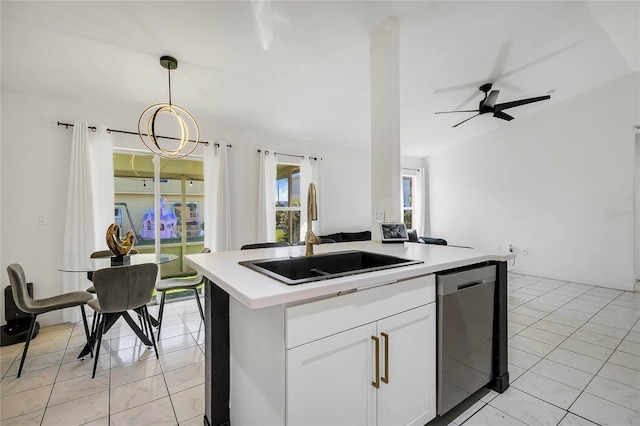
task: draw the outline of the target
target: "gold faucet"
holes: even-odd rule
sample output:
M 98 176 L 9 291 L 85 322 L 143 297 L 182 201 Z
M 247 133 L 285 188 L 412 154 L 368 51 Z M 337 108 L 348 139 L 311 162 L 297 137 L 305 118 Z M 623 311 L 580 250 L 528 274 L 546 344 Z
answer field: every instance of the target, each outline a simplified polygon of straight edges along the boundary
M 313 249 L 313 244 L 320 244 L 321 240 L 313 233 L 312 228 L 312 221 L 317 219 L 317 208 L 316 189 L 314 184 L 310 183 L 308 191 L 307 208 L 307 231 L 305 239 L 305 256 L 311 256 L 314 254 Z

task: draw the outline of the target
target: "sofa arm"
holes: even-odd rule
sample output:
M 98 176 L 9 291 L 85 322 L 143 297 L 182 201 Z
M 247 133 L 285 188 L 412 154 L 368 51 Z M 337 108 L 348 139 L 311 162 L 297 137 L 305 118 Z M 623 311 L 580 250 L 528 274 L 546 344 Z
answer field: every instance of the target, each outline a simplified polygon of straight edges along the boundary
M 420 240 L 424 243 L 428 244 L 441 245 L 447 245 L 447 241 L 443 239 L 438 238 L 424 237 L 420 237 Z

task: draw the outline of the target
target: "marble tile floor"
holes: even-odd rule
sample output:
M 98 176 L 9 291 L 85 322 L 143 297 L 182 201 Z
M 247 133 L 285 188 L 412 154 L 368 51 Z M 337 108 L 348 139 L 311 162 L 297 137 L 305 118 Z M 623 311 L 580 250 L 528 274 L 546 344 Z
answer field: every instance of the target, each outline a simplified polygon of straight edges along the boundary
M 456 425 L 532 425 L 588 426 L 599 425 L 640 425 L 640 293 L 626 292 L 587 285 L 509 273 L 509 354 L 510 389 L 501 394 L 483 388 L 455 408 L 430 422 L 427 426 Z
M 509 355 L 511 386 L 503 395 L 483 389 L 443 416 L 435 419 L 428 426 L 451 425 L 640 425 L 640 294 L 509 273 Z M 76 356 L 85 341 L 81 323 L 43 327 L 38 337 L 32 342 L 21 378 L 16 380 L 22 344 L 0 348 L 0 425 L 176 425 L 201 425 L 204 409 L 204 332 L 194 299 L 167 304 L 159 348 L 160 360 L 156 360 L 152 348 L 141 345 L 127 325 L 114 326 L 104 343 L 96 378 L 91 380 L 92 359 L 77 360 Z M 154 315 L 158 306 L 152 306 L 149 311 Z
M 104 338 L 96 378 L 90 379 L 94 361 L 90 356 L 81 361 L 76 358 L 86 340 L 81 322 L 42 327 L 40 333 L 31 343 L 21 377 L 16 379 L 23 343 L 0 348 L 0 425 L 51 425 L 58 426 L 85 425 L 97 426 L 120 425 L 202 425 L 204 413 L 204 330 L 195 301 L 192 297 L 185 300 L 166 304 L 162 330 L 158 346 L 160 360 L 156 359 L 154 350 L 141 344 L 126 323 L 121 319 Z M 157 313 L 157 306 L 149 306 L 152 315 Z

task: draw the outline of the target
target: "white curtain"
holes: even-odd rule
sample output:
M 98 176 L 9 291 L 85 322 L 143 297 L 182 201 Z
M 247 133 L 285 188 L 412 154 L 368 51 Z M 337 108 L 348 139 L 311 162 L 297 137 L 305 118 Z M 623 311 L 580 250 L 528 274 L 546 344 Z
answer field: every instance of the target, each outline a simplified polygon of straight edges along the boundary
M 258 231 L 257 242 L 275 242 L 275 195 L 276 175 L 277 167 L 275 155 L 269 153 L 269 151 L 261 150 L 260 149 L 258 199 Z
M 315 224 L 314 231 L 317 235 L 321 235 L 325 233 L 324 230 L 325 213 L 323 196 L 323 192 L 324 188 L 322 178 L 322 161 L 319 157 L 315 160 L 311 160 L 313 161 L 313 165 L 312 182 L 316 185 L 317 199 L 317 209 L 318 219 Z
M 324 203 L 322 199 L 322 162 L 319 158 L 311 157 L 306 157 L 300 160 L 300 215 L 300 238 L 304 240 L 307 233 L 307 201 L 309 190 L 309 184 L 312 183 L 316 185 L 316 200 L 318 216 L 318 220 L 313 221 L 311 227 L 316 235 L 320 235 L 324 233 L 324 228 L 323 224 L 324 218 Z
M 113 141 L 111 135 L 107 133 L 106 126 L 98 126 L 98 131 L 95 133 L 89 133 L 89 153 L 90 159 L 93 194 L 94 194 L 93 201 L 95 221 L 94 229 L 95 233 L 95 246 L 93 251 L 107 249 L 105 232 L 108 226 L 114 222 L 115 187 L 114 182 L 113 149 Z M 126 228 L 124 232 L 129 231 Z
M 416 229 L 418 237 L 425 236 L 430 236 L 429 232 L 427 209 L 427 192 L 425 170 L 424 168 L 420 168 L 416 169 L 403 169 L 403 176 L 411 176 L 414 182 L 413 195 L 412 227 Z
M 416 230 L 419 237 L 424 235 L 423 217 L 424 213 L 423 194 L 423 187 L 422 178 L 424 174 L 424 169 L 416 169 L 414 181 L 416 186 L 414 194 L 415 200 L 414 199 L 413 222 L 413 226 Z
M 99 247 L 106 245 L 104 234 L 108 225 L 113 222 L 114 201 L 112 144 L 103 127 L 96 134 L 90 136 L 87 123 L 76 121 L 74 125 L 69 166 L 63 250 L 63 264 L 75 267 L 85 264 L 91 253 Z M 88 286 L 85 274 L 69 273 L 63 277 L 63 292 L 83 290 Z M 65 309 L 63 313 L 63 321 L 78 321 L 80 316 L 76 309 Z
M 216 179 L 216 153 L 212 146 L 209 146 L 204 148 L 203 161 L 204 189 L 204 213 L 203 217 L 204 235 L 204 245 L 212 250 L 215 244 L 214 240 L 215 220 L 215 187 L 214 182 Z
M 417 209 L 415 221 L 418 231 L 418 237 L 423 236 L 430 236 L 430 228 L 428 210 L 428 195 L 427 178 L 425 168 L 419 168 L 416 178 L 416 209 Z
M 306 237 L 307 223 L 307 217 L 306 213 L 307 209 L 308 189 L 310 183 L 314 183 L 316 187 L 316 194 L 317 212 L 318 216 L 317 221 L 312 222 L 312 229 L 316 235 L 322 235 L 324 229 L 323 225 L 324 217 L 324 206 L 322 194 L 323 190 L 321 160 L 318 158 L 306 157 L 300 160 L 300 185 L 301 207 L 300 234 L 302 239 Z
M 308 188 L 313 181 L 313 166 L 309 157 L 300 159 L 300 202 L 301 207 L 300 228 L 300 239 L 303 240 L 306 238 L 307 224 Z M 312 220 L 312 229 L 316 232 L 317 228 Z
M 230 201 L 229 171 L 228 160 L 228 147 L 223 141 L 216 146 L 205 147 L 204 164 L 205 190 L 205 245 L 215 252 L 231 250 L 231 224 Z

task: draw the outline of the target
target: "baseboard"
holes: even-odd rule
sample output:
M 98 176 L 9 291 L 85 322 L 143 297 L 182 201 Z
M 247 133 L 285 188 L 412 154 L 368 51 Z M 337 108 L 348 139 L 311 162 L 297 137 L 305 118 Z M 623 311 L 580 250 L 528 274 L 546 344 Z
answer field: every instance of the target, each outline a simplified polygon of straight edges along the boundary
M 623 291 L 638 291 L 638 284 L 635 285 L 635 290 L 633 285 L 627 286 L 620 285 L 588 280 L 572 277 L 560 276 L 532 271 L 527 271 L 515 268 L 517 269 L 508 271 L 517 274 L 533 276 L 548 279 L 571 282 L 575 283 L 595 286 Z

